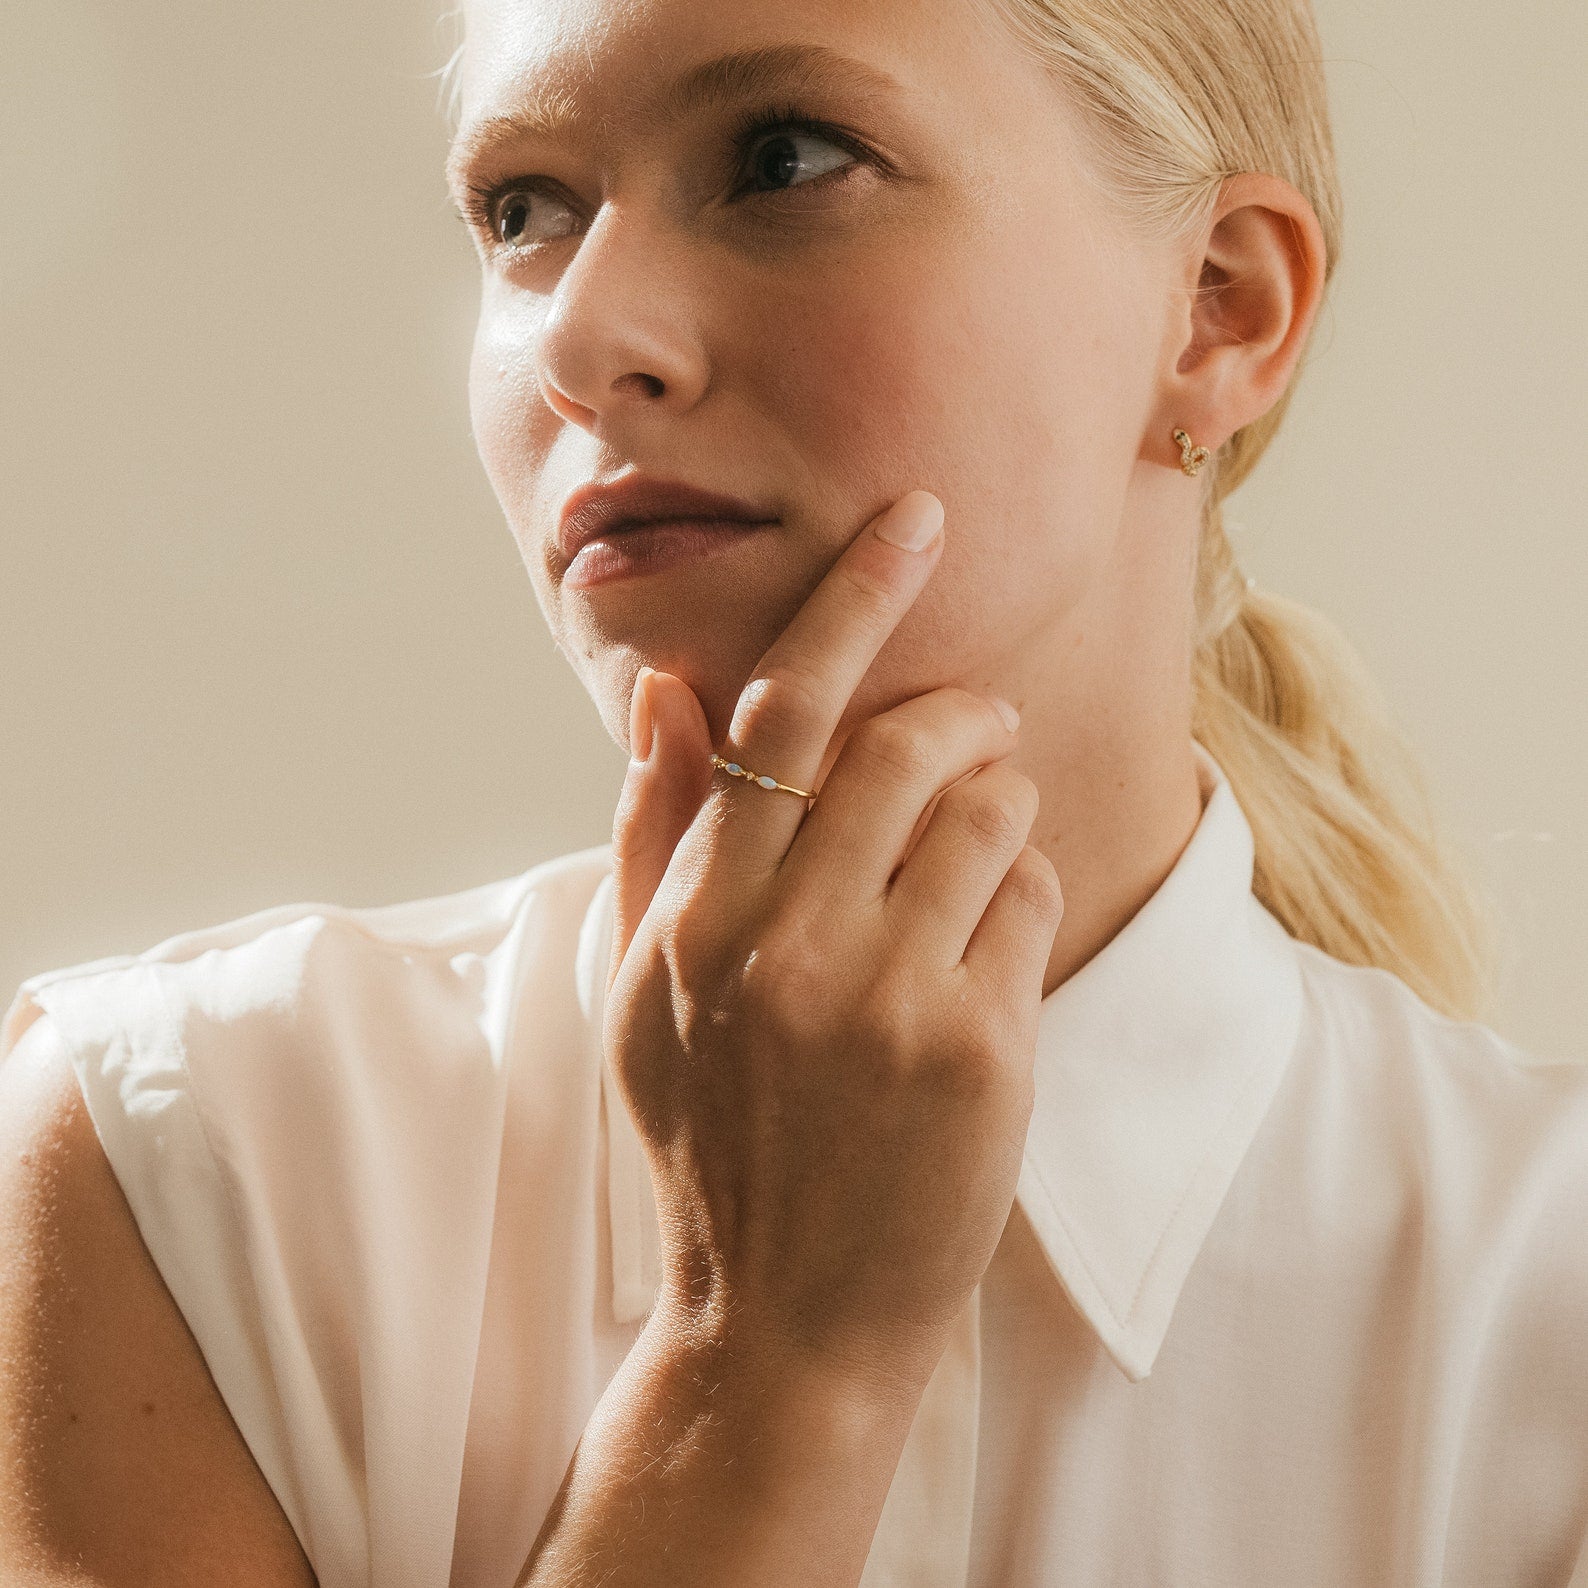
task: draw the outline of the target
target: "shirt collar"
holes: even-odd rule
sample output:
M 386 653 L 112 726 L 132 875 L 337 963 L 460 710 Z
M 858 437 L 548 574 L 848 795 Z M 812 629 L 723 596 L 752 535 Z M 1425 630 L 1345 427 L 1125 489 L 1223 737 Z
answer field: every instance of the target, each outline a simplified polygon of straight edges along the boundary
M 1251 828 L 1220 765 L 1193 740 L 1204 810 L 1191 838 L 1160 887 L 1105 947 L 1041 1002 L 1035 1060 L 1035 1101 L 1016 1196 L 1057 1279 L 1121 1371 L 1134 1382 L 1150 1373 L 1187 1274 L 1275 1092 L 1299 1031 L 1302 1000 L 1299 965 L 1287 931 L 1251 892 L 1255 849 Z M 660 1274 L 657 1218 L 644 1151 L 606 1063 L 602 1062 L 602 1110 L 606 1121 L 615 1319 L 641 1319 L 651 1307 Z M 593 899 L 581 945 L 581 993 L 599 1050 L 600 999 L 611 929 L 610 872 Z

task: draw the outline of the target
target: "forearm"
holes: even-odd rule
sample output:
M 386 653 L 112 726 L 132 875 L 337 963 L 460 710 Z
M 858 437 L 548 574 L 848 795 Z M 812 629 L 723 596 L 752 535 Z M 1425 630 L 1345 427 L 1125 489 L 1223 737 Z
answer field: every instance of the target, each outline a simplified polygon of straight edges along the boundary
M 519 1588 L 853 1588 L 857 1584 L 925 1382 L 844 1383 L 699 1330 L 679 1327 L 660 1312 L 654 1315 L 595 1409 L 519 1581 Z

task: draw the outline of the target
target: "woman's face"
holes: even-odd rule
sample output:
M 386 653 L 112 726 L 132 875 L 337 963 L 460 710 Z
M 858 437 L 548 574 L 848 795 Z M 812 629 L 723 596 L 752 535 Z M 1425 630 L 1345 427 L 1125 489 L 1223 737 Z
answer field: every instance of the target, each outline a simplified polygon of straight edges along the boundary
M 1028 683 L 1063 692 L 1067 656 L 1108 650 L 1109 614 L 1130 610 L 1137 633 L 1183 625 L 1185 614 L 1142 607 L 1189 598 L 1184 572 L 1124 597 L 1152 537 L 1191 500 L 1166 483 L 1156 382 L 1169 354 L 1174 258 L 1126 234 L 1089 181 L 1071 110 L 980 0 L 471 0 L 453 184 L 474 215 L 485 280 L 470 382 L 475 438 L 554 636 L 624 746 L 630 688 L 642 663 L 676 674 L 695 688 L 718 743 L 753 667 L 847 544 L 891 501 L 922 486 L 946 504 L 946 542 L 935 574 L 878 657 L 846 724 L 943 683 L 1002 689 L 1030 710 Z M 758 504 L 778 522 L 693 561 L 585 587 L 566 585 L 555 535 L 562 502 L 581 483 L 634 470 L 684 481 Z M 717 74 L 718 92 L 669 106 L 669 92 L 691 72 L 724 56 L 764 50 L 763 73 Z M 535 101 L 557 125 L 480 136 Z

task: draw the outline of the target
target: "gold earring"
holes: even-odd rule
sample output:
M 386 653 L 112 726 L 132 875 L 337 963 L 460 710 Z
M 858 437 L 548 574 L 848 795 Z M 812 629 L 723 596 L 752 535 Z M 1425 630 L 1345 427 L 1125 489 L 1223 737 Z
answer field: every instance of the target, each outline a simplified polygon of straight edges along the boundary
M 1211 455 L 1207 447 L 1194 447 L 1190 437 L 1184 429 L 1177 428 L 1172 431 L 1173 440 L 1180 445 L 1182 450 L 1181 467 L 1188 476 L 1196 476 Z

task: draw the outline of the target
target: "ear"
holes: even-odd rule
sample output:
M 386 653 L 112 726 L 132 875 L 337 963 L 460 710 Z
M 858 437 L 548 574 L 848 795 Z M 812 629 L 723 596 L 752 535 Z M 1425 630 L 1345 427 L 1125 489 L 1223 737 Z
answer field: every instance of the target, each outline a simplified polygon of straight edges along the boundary
M 1260 417 L 1283 396 L 1307 342 L 1326 281 L 1326 249 L 1320 224 L 1309 202 L 1292 184 L 1268 174 L 1243 173 L 1225 180 L 1210 218 L 1184 260 L 1184 295 L 1175 305 L 1161 388 L 1161 404 L 1149 455 L 1179 468 L 1180 452 L 1170 438 L 1171 429 L 1184 426 L 1196 444 L 1215 451 L 1239 429 Z

